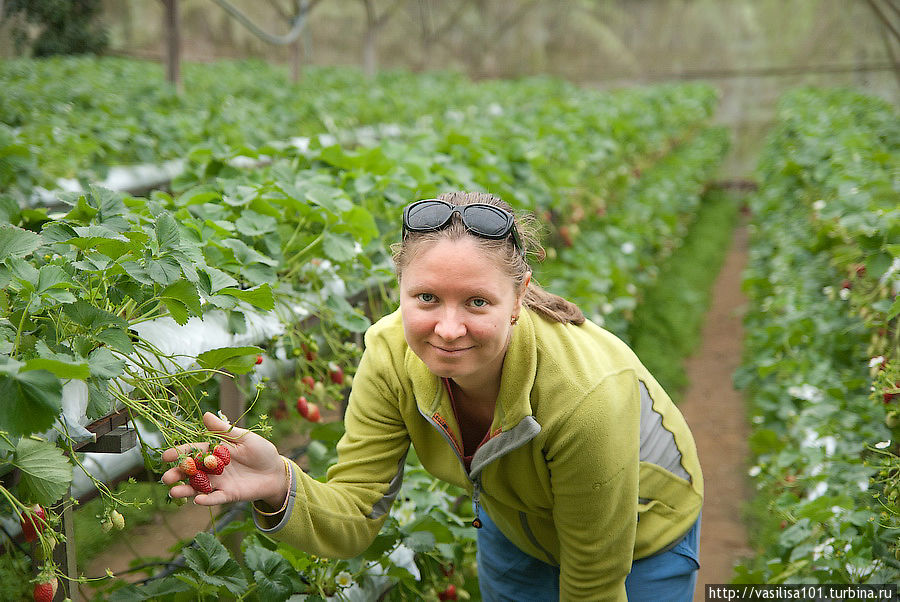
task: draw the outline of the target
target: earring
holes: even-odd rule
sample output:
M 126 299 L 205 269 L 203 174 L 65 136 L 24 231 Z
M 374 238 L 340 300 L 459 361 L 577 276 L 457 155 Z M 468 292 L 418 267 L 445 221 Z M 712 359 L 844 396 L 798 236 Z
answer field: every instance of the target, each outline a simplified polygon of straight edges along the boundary
M 510 320 L 510 324 L 514 326 L 517 322 L 519 318 L 519 316 L 517 315 L 513 315 Z

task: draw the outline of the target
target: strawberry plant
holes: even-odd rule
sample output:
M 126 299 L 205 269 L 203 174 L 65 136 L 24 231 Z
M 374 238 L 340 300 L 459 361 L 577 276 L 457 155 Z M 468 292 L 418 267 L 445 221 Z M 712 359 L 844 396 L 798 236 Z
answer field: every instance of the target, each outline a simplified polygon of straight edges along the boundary
M 679 246 L 703 188 L 728 144 L 722 130 L 708 127 L 717 97 L 709 86 L 666 86 L 602 93 L 543 79 L 475 84 L 454 76 L 387 75 L 361 95 L 351 75 L 324 71 L 318 97 L 303 96 L 297 105 L 289 86 L 264 96 L 258 73 L 253 88 L 220 103 L 215 95 L 177 100 L 147 81 L 142 101 L 113 100 L 108 107 L 97 107 L 79 84 L 63 91 L 47 80 L 82 68 L 105 83 L 102 66 L 119 75 L 144 73 L 126 61 L 48 62 L 44 73 L 6 64 L 0 75 L 17 83 L 3 120 L 18 123 L 15 141 L 45 149 L 41 162 L 51 175 L 99 174 L 110 162 L 182 157 L 186 168 L 169 190 L 138 199 L 93 186 L 88 193 L 61 195 L 70 208 L 59 216 L 0 200 L 8 224 L 0 225 L 0 362 L 0 385 L 12 392 L 13 404 L 0 407 L 0 469 L 17 467 L 25 475 L 16 490 L 2 490 L 17 517 L 35 502 L 48 505 L 63 497 L 77 453 L 66 456 L 45 437 L 71 449 L 74 428 L 119 406 L 163 436 L 165 447 L 186 441 L 216 441 L 197 424 L 201 411 L 216 410 L 214 373 L 249 374 L 247 388 L 259 401 L 246 417 L 263 430 L 269 417 L 285 420 L 282 432 L 304 429 L 312 436 L 306 455 L 310 473 L 320 479 L 333 460 L 341 422 L 331 421 L 350 384 L 361 349 L 353 341 L 371 322 L 346 299 L 370 290 L 369 301 L 381 314 L 394 307 L 388 246 L 399 237 L 399 208 L 411 200 L 453 189 L 489 189 L 520 209 L 549 217 L 549 261 L 534 268 L 549 287 L 582 303 L 591 316 L 621 332 L 644 287 L 655 279 L 655 263 Z M 471 535 L 460 493 L 436 484 L 412 461 L 392 519 L 367 553 L 351 561 L 325 561 L 272 542 L 245 525 L 243 558 L 239 563 L 215 538 L 201 534 L 185 552 L 185 570 L 137 589 L 115 582 L 116 595 L 163 599 L 189 590 L 201 598 L 252 591 L 262 599 L 285 599 L 292 591 L 323 595 L 364 584 L 380 570 L 400 598 L 447 597 L 475 591 Z M 262 318 L 273 316 L 279 324 L 247 345 L 210 349 L 168 347 L 157 332 L 221 319 L 235 335 L 251 337 Z M 39 92 L 42 85 L 77 109 L 75 121 L 63 110 L 48 120 L 67 141 L 68 156 L 54 156 L 39 125 L 49 107 Z M 389 117 L 403 123 L 386 138 L 341 145 L 342 128 Z M 206 470 L 222 470 L 227 460 L 214 453 L 182 458 L 181 465 L 197 492 L 211 489 Z M 267 142 L 296 128 L 299 114 L 334 134 L 301 144 Z M 79 126 L 109 109 L 126 130 L 90 137 Z M 74 426 L 63 410 L 73 383 L 86 391 L 87 404 Z M 212 86 L 240 66 L 226 65 L 193 73 Z M 102 523 L 115 529 L 118 497 L 97 482 L 109 502 Z M 409 549 L 421 582 L 391 559 Z M 432 91 L 415 100 L 391 91 L 410 87 L 410 82 Z M 136 113 L 149 122 L 144 141 L 134 133 Z M 195 110 L 208 112 L 211 131 L 199 130 Z M 147 463 L 155 467 L 157 449 L 144 445 Z M 246 72 L 228 85 L 249 88 Z M 300 325 L 310 315 L 318 319 L 315 326 Z M 25 406 L 42 410 L 23 415 Z
M 761 188 L 751 204 L 754 217 L 751 262 L 744 282 L 752 303 L 746 319 L 745 364 L 736 380 L 749 391 L 755 428 L 750 442 L 757 461 L 751 472 L 760 491 L 758 556 L 739 565 L 736 580 L 747 583 L 892 583 L 900 579 L 900 526 L 895 492 L 898 481 L 898 430 L 892 422 L 893 398 L 887 399 L 898 379 L 898 258 L 897 236 L 900 218 L 897 190 L 889 184 L 898 167 L 900 137 L 895 108 L 848 90 L 799 90 L 786 96 L 760 165 Z

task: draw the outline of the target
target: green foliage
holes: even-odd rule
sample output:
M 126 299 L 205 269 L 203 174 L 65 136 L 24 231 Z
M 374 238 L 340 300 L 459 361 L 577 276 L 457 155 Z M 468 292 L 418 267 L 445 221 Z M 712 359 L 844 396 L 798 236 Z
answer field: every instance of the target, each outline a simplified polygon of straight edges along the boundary
M 781 100 L 779 118 L 760 163 L 761 187 L 750 203 L 753 211 L 751 258 L 744 282 L 751 304 L 746 317 L 745 362 L 735 380 L 749 391 L 755 433 L 750 437 L 757 464 L 752 470 L 761 497 L 754 505 L 761 534 L 757 555 L 738 568 L 738 582 L 839 583 L 893 583 L 900 577 L 896 556 L 900 541 L 897 507 L 889 495 L 898 480 L 898 430 L 885 422 L 896 403 L 890 394 L 900 379 L 897 318 L 889 313 L 898 293 L 896 236 L 900 225 L 900 197 L 891 182 L 898 169 L 900 138 L 896 108 L 848 90 L 797 90 Z
M 684 244 L 673 252 L 660 266 L 658 280 L 644 293 L 629 325 L 628 336 L 633 350 L 674 400 L 679 400 L 687 383 L 683 360 L 692 354 L 698 344 L 705 314 L 709 304 L 711 288 L 730 245 L 738 213 L 738 198 L 721 190 L 712 190 L 704 195 L 694 221 L 684 238 Z
M 40 26 L 40 31 L 34 40 L 30 41 L 32 54 L 36 57 L 73 54 L 99 53 L 106 49 L 109 41 L 104 27 L 96 21 L 102 10 L 102 0 L 8 0 L 5 6 L 4 16 L 8 17 L 23 14 L 27 22 Z M 14 33 L 20 46 L 26 33 L 20 31 Z
M 185 169 L 168 190 L 138 198 L 91 186 L 87 192 L 59 195 L 69 209 L 56 215 L 2 204 L 10 225 L 1 230 L 0 345 L 10 357 L 9 378 L 41 373 L 49 383 L 72 377 L 88 385 L 88 416 L 97 417 L 122 403 L 165 437 L 165 446 L 210 436 L 198 428 L 199 416 L 218 396 L 208 377 L 212 368 L 247 374 L 262 407 L 252 410 L 262 429 L 270 419 L 282 430 L 312 430 L 307 455 L 311 474 L 319 478 L 332 461 L 341 425 L 280 427 L 300 394 L 335 410 L 344 386 L 330 379 L 334 363 L 351 375 L 361 349 L 349 339 L 369 326 L 370 320 L 346 298 L 393 282 L 388 246 L 399 237 L 399 210 L 405 203 L 449 190 L 487 190 L 506 199 L 519 210 L 543 217 L 550 230 L 547 262 L 534 268 L 545 286 L 583 303 L 587 314 L 623 333 L 641 292 L 656 279 L 655 265 L 681 246 L 706 185 L 728 145 L 726 133 L 708 125 L 717 100 L 713 89 L 702 85 L 664 86 L 603 93 L 548 79 L 471 83 L 457 76 L 389 74 L 364 87 L 353 75 L 334 70 L 311 74 L 301 88 L 282 83 L 275 71 L 260 65 L 225 64 L 190 70 L 198 83 L 196 96 L 174 97 L 149 73 L 154 67 L 123 61 L 64 59 L 34 65 L 16 61 L 0 66 L 0 80 L 17 82 L 0 112 L 25 144 L 40 150 L 44 182 L 64 173 L 94 179 L 109 163 L 182 157 Z M 441 486 L 412 461 L 391 520 L 366 554 L 346 562 L 318 559 L 254 534 L 252 525 L 233 527 L 246 536 L 241 561 L 204 535 L 190 549 L 184 570 L 145 589 L 123 586 L 112 598 L 226 597 L 240 588 L 278 600 L 290 591 L 321 597 L 353 582 L 367 584 L 380 571 L 396 587 L 396 598 L 431 599 L 449 583 L 475 592 L 471 536 L 460 492 Z M 142 325 L 172 322 L 189 328 L 200 319 L 223 319 L 235 333 L 247 333 L 259 318 L 277 316 L 285 331 L 270 340 L 183 356 L 165 354 L 140 336 Z M 423 582 L 391 563 L 389 553 L 402 547 L 414 550 Z M 293 372 L 290 382 L 268 381 L 255 370 L 258 355 Z M 270 140 L 329 130 L 304 145 Z M 105 99 L 103 91 L 122 88 L 106 71 L 139 83 Z M 14 438 L 27 427 L 6 416 L 0 427 Z M 389 119 L 401 124 L 367 132 L 359 125 Z M 308 314 L 319 318 L 317 327 L 301 329 L 297 321 Z M 380 308 L 388 312 L 394 303 L 386 291 Z M 49 426 L 58 413 L 50 410 L 42 418 Z M 9 188 L 15 198 L 27 196 L 28 190 Z M 0 446 L 1 463 L 12 451 Z

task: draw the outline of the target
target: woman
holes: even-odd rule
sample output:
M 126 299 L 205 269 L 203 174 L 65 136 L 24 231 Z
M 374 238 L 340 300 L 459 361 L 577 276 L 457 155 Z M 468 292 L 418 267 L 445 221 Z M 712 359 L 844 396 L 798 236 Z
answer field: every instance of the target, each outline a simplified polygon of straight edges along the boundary
M 216 492 L 195 497 L 196 504 L 210 505 L 239 500 L 258 500 L 254 519 L 261 530 L 323 557 L 351 557 L 365 549 L 381 528 L 400 486 L 406 454 L 411 443 L 424 467 L 436 477 L 467 488 L 473 495 L 478 541 L 479 579 L 484 600 L 691 600 L 697 571 L 697 542 L 703 486 L 695 445 L 686 423 L 670 399 L 624 343 L 586 319 L 576 306 L 532 283 L 525 247 L 531 240 L 506 203 L 486 193 L 453 193 L 407 206 L 403 214 L 403 238 L 394 248 L 401 308 L 377 322 L 366 334 L 366 347 L 352 386 L 337 463 L 329 470 L 326 484 L 312 480 L 261 437 L 249 433 L 235 442 L 232 465 L 220 477 L 210 477 Z M 228 427 L 209 413 L 204 417 L 209 428 L 224 431 Z M 183 484 L 170 490 L 175 497 L 193 495 L 192 487 Z M 184 477 L 176 467 L 162 477 L 170 485 Z M 178 452 L 168 449 L 162 459 L 174 461 Z

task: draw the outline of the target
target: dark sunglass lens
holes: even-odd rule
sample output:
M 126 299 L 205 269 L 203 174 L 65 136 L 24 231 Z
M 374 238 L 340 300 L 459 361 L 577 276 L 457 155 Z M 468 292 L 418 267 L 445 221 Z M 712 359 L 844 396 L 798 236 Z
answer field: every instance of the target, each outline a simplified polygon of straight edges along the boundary
M 487 205 L 472 205 L 465 208 L 465 219 L 467 226 L 483 236 L 497 238 L 502 237 L 508 234 L 510 230 L 511 222 L 510 216 L 501 210 L 497 208 Z
M 450 216 L 451 210 L 447 205 L 437 202 L 425 202 L 410 208 L 407 217 L 408 227 L 413 230 L 432 229 L 438 228 L 444 224 Z

